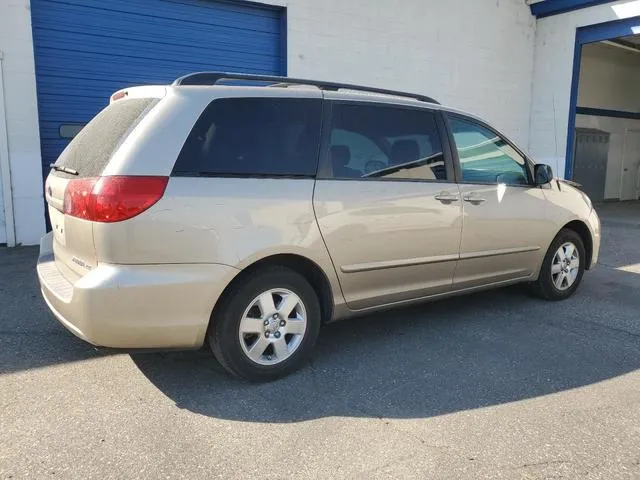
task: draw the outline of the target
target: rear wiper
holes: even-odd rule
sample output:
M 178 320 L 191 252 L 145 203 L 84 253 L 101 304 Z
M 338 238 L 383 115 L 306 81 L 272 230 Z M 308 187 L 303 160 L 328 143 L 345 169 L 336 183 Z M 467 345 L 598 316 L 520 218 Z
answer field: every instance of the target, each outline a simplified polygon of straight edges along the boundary
M 56 171 L 58 171 L 77 176 L 78 174 L 79 176 L 79 172 L 75 170 L 68 167 L 56 165 L 57 164 L 50 164 L 50 168 L 51 168 Z

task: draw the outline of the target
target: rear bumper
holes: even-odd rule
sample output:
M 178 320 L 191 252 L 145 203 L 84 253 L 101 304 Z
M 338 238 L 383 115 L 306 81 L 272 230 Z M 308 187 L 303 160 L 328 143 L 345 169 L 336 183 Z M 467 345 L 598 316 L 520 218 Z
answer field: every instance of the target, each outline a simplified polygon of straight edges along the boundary
M 52 233 L 42 237 L 37 270 L 43 296 L 48 306 L 61 323 L 75 335 L 92 344 L 105 347 L 134 349 L 143 348 L 198 348 L 203 344 L 212 309 L 221 293 L 238 271 L 232 267 L 216 264 L 160 265 L 123 265 L 101 264 L 73 283 L 65 278 L 56 265 L 52 249 Z

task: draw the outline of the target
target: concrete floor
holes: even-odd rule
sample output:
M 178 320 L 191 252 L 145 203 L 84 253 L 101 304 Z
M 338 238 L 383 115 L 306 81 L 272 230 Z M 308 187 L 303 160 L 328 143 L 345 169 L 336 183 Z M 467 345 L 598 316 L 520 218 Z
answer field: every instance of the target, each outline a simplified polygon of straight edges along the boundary
M 102 355 L 64 330 L 50 315 L 40 298 L 34 271 L 36 249 L 0 250 L 0 478 L 150 478 L 383 478 L 640 479 L 640 269 L 640 228 L 629 212 L 638 206 L 607 204 L 601 208 L 604 236 L 600 266 L 587 274 L 576 296 L 562 303 L 547 303 L 528 297 L 517 287 L 386 313 L 328 326 L 323 331 L 312 362 L 296 375 L 267 385 L 248 385 L 226 376 L 207 351 L 137 355 Z
M 624 202 L 610 202 L 598 204 L 595 206 L 598 213 L 601 217 L 602 221 L 609 224 L 620 224 L 640 226 L 640 201 L 626 201 Z

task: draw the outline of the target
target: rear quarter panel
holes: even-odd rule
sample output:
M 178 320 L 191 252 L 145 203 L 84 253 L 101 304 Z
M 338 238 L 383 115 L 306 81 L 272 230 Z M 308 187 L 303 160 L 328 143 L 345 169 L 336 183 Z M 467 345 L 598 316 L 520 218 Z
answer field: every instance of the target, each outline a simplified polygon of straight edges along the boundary
M 94 224 L 94 234 L 99 260 L 109 263 L 136 264 L 172 263 L 185 264 L 223 264 L 242 269 L 261 259 L 278 254 L 298 254 L 314 262 L 323 270 L 329 281 L 337 305 L 344 303 L 334 268 L 319 231 L 312 204 L 314 179 L 206 178 L 172 177 L 163 198 L 149 210 L 128 221 L 111 224 Z
M 171 177 L 163 198 L 148 210 L 130 220 L 118 223 L 93 223 L 93 237 L 98 262 L 117 264 L 221 264 L 243 269 L 257 261 L 275 254 L 297 254 L 315 262 L 325 273 L 331 286 L 337 311 L 344 302 L 334 268 L 321 237 L 314 214 L 312 200 L 315 180 L 311 179 L 288 179 Z M 103 175 L 151 175 L 170 176 L 186 138 L 205 107 L 215 98 L 265 96 L 282 97 L 321 98 L 321 92 L 316 90 L 275 89 L 258 89 L 250 87 L 234 87 L 216 88 L 195 86 L 191 87 L 168 87 L 164 97 L 135 128 L 116 151 Z

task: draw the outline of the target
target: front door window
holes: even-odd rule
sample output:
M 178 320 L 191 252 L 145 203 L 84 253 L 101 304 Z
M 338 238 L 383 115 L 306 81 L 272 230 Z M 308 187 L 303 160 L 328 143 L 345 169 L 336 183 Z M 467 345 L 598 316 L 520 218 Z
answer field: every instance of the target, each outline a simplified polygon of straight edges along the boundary
M 524 157 L 519 153 L 504 139 L 494 132 L 471 120 L 452 116 L 449 121 L 460 161 L 463 182 L 467 183 L 488 184 L 529 185 L 529 175 Z

